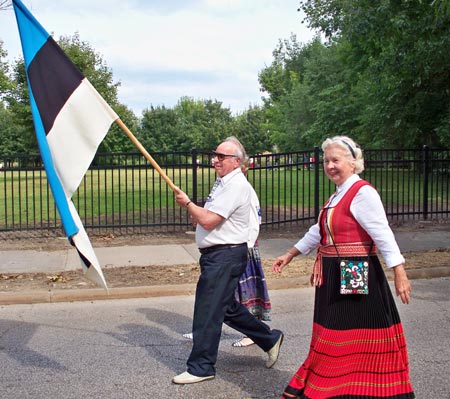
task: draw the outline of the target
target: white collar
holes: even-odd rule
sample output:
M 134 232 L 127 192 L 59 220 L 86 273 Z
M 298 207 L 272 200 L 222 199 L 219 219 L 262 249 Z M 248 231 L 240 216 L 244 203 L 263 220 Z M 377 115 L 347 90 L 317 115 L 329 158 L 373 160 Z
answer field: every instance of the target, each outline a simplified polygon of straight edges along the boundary
M 240 167 L 238 167 L 231 172 L 221 178 L 219 177 L 220 182 L 224 185 L 235 176 L 240 173 L 242 173 L 242 171 Z
M 348 190 L 348 188 L 352 186 L 356 181 L 361 180 L 359 176 L 356 174 L 354 174 L 348 178 L 342 185 L 338 186 L 336 186 L 336 194 L 340 194 L 340 193 Z

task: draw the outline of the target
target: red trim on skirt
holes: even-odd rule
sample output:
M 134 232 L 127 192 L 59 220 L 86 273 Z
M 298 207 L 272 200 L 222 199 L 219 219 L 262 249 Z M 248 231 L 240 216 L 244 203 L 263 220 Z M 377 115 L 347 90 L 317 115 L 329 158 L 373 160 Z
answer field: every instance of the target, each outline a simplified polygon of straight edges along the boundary
M 283 398 L 295 397 L 321 399 L 345 396 L 346 398 L 414 398 L 409 377 L 406 344 L 402 324 L 397 324 L 387 329 L 364 329 L 340 331 L 327 329 L 314 322 L 310 352 L 305 362 L 291 380 L 285 393 L 298 396 L 283 396 Z

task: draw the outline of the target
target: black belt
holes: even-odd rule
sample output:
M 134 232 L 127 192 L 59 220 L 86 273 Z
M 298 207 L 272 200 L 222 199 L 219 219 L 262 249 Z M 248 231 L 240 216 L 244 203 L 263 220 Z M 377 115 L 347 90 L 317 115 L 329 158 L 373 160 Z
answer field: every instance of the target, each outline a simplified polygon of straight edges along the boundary
M 204 248 L 199 248 L 200 253 L 203 255 L 217 251 L 222 249 L 229 248 L 235 248 L 245 246 L 247 246 L 247 243 L 242 243 L 240 244 L 220 244 Z

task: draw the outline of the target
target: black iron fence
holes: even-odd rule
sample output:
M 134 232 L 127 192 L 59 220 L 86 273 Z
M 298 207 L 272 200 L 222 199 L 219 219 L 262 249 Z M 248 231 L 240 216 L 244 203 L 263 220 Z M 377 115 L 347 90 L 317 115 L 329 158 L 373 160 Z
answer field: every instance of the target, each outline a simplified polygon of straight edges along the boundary
M 191 229 L 186 210 L 179 208 L 174 201 L 173 193 L 159 175 L 139 153 L 114 153 L 110 154 L 98 154 L 72 199 L 89 234 L 161 232 L 184 231 Z M 450 213 L 449 204 L 450 151 L 426 148 L 420 149 L 365 150 L 365 170 L 361 175 L 378 189 L 390 221 L 448 219 Z M 286 153 L 257 154 L 251 157 L 248 178 L 258 194 L 261 203 L 263 226 L 281 228 L 292 225 L 310 225 L 315 222 L 322 204 L 335 189 L 322 171 L 321 152 L 316 148 L 309 151 Z M 44 232 L 57 235 L 62 235 L 61 223 L 47 181 L 46 175 L 38 155 L 0 157 L 0 232 Z M 157 153 L 151 154 L 174 183 L 188 193 L 194 202 L 202 205 L 214 182 L 215 175 L 210 154 L 194 151 L 186 153 Z M 1 234 L 0 238 L 7 238 L 9 234 Z

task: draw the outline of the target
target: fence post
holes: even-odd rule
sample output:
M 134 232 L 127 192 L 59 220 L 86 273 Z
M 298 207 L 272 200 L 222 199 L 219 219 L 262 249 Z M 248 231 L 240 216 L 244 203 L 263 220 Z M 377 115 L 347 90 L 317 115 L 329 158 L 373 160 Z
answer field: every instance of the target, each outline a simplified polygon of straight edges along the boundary
M 192 186 L 193 184 L 192 191 L 192 200 L 196 205 L 197 203 L 198 196 L 197 187 L 197 174 L 198 164 L 197 162 L 198 152 L 196 148 L 192 148 L 191 153 L 191 158 L 192 178 Z
M 423 158 L 424 162 L 423 167 L 424 178 L 423 199 L 423 216 L 424 220 L 427 220 L 428 214 L 428 202 L 429 182 L 430 160 L 429 148 L 426 144 L 423 147 Z
M 319 197 L 319 156 L 320 156 L 319 147 L 315 146 L 314 149 L 314 211 L 315 221 L 319 220 L 318 219 L 319 214 L 320 210 Z

